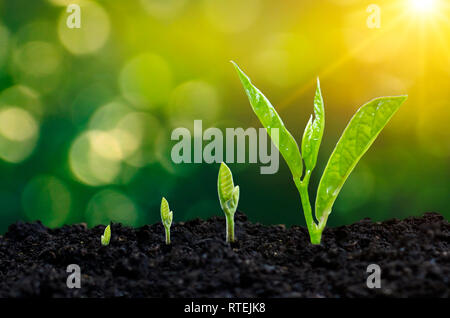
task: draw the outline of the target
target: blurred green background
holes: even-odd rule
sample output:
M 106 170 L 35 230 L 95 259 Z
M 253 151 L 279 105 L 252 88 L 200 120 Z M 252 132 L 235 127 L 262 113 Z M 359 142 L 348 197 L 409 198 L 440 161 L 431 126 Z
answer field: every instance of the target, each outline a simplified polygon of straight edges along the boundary
M 177 127 L 193 127 L 193 119 L 203 119 L 203 127 L 260 127 L 229 60 L 235 60 L 274 104 L 298 142 L 312 110 L 315 77 L 320 76 L 326 111 L 326 127 L 317 167 L 312 177 L 311 192 L 313 196 L 326 161 L 346 124 L 358 107 L 372 98 L 385 95 L 408 94 L 409 98 L 385 129 L 351 175 L 336 202 L 329 224 L 333 226 L 350 223 L 367 216 L 377 220 L 415 215 L 435 210 L 449 217 L 450 164 L 449 101 L 450 51 L 449 2 L 442 0 L 429 1 L 409 0 L 377 1 L 381 11 L 381 28 L 369 28 L 366 22 L 371 13 L 365 10 L 373 1 L 341 0 L 133 0 L 78 1 L 74 0 L 0 0 L 0 233 L 17 220 L 38 220 L 51 227 L 86 221 L 89 226 L 114 221 L 137 226 L 160 221 L 159 204 L 163 195 L 168 199 L 176 221 L 222 214 L 217 198 L 216 183 L 219 164 L 174 164 L 170 157 L 172 130 Z M 260 175 L 258 164 L 230 164 L 235 180 L 241 189 L 240 209 L 252 220 L 264 223 L 305 224 L 298 193 L 285 163 L 280 156 L 280 171 L 273 175 Z M 76 3 L 81 6 L 81 29 L 67 28 L 67 5 Z

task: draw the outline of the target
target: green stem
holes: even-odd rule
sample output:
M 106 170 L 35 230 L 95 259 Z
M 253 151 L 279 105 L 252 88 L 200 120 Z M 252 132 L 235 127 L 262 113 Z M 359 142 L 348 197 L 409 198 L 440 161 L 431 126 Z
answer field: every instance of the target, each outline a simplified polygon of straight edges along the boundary
M 226 242 L 235 242 L 234 227 L 234 213 L 225 213 L 226 219 Z
M 170 233 L 170 227 L 165 227 L 165 233 L 166 245 L 170 245 L 171 244 Z
M 311 174 L 311 170 L 307 170 L 303 180 L 297 179 L 293 179 L 296 185 L 300 195 L 303 209 L 310 238 L 312 244 L 320 244 L 322 232 L 323 229 L 319 229 L 316 223 L 313 218 L 312 213 L 311 205 L 309 200 L 308 187 Z

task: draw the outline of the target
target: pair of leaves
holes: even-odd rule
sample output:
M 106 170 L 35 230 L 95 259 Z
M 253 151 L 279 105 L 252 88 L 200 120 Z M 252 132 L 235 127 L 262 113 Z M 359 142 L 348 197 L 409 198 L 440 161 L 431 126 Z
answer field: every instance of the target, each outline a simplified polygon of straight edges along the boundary
M 163 197 L 161 203 L 161 207 L 160 207 L 162 223 L 163 223 L 164 227 L 169 228 L 170 228 L 172 223 L 173 217 L 173 213 L 174 212 L 170 211 L 169 205 L 167 200 Z
M 383 128 L 408 96 L 394 96 L 374 99 L 361 107 L 352 118 L 349 123 L 330 157 L 319 184 L 316 200 L 315 213 L 320 226 L 324 227 L 328 216 L 331 212 L 332 206 L 347 178 L 358 162 L 374 141 Z M 274 142 L 287 163 L 295 180 L 300 180 L 303 169 L 302 158 L 296 142 L 284 125 L 281 119 L 266 97 L 253 85 L 248 77 L 237 65 L 233 63 L 238 73 L 253 110 L 270 134 L 270 129 L 274 127 L 280 129 L 279 140 Z M 302 152 L 306 170 L 311 172 L 315 167 L 325 124 L 323 101 L 318 80 L 314 103 L 314 119 L 311 117 L 306 127 L 302 140 Z
M 324 115 L 324 104 L 320 89 L 320 82 L 317 78 L 317 87 L 314 102 L 314 118 L 311 116 L 305 129 L 302 141 L 302 150 L 303 160 L 298 146 L 295 140 L 285 126 L 279 115 L 269 101 L 251 82 L 248 76 L 233 62 L 236 69 L 254 111 L 270 135 L 270 129 L 274 128 L 278 128 L 279 132 L 279 140 L 272 140 L 286 161 L 294 178 L 299 180 L 303 173 L 303 162 L 304 160 L 306 170 L 312 171 L 316 165 L 318 153 L 323 134 L 325 124 Z
M 109 245 L 111 236 L 111 232 L 110 225 L 109 225 L 105 228 L 104 233 L 101 237 L 101 243 L 104 247 L 105 246 Z
M 233 178 L 231 171 L 227 165 L 222 162 L 219 170 L 218 179 L 218 187 L 217 185 L 218 191 L 219 199 L 222 210 L 227 214 L 234 214 L 237 208 L 238 204 L 240 191 L 238 186 L 234 186 Z

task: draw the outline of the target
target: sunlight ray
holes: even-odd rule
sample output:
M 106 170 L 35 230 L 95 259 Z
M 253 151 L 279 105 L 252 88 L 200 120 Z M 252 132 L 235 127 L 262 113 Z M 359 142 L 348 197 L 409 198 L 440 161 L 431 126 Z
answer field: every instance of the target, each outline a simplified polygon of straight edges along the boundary
M 365 40 L 346 54 L 340 57 L 338 60 L 324 68 L 320 73 L 319 71 L 318 77 L 322 79 L 329 75 L 335 71 L 341 66 L 350 60 L 364 49 L 368 47 L 372 43 L 383 35 L 397 26 L 404 20 L 405 15 L 404 13 L 400 15 L 393 21 L 381 30 Z M 315 84 L 316 80 L 315 78 L 309 81 L 297 89 L 290 95 L 279 103 L 277 106 L 278 109 L 282 109 L 286 107 L 291 104 L 306 91 L 312 87 Z

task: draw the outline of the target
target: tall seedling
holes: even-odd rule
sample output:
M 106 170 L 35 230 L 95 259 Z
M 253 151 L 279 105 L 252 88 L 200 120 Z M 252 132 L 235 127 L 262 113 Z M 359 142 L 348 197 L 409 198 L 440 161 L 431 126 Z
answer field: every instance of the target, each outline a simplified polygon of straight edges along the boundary
M 318 79 L 314 102 L 314 114 L 310 118 L 307 124 L 302 138 L 301 153 L 295 140 L 286 128 L 279 115 L 269 101 L 251 82 L 248 76 L 233 62 L 253 110 L 270 135 L 271 128 L 279 128 L 279 138 L 272 140 L 284 158 L 288 165 L 301 198 L 302 205 L 312 244 L 320 244 L 322 233 L 325 227 L 333 205 L 344 183 L 358 162 L 374 141 L 384 127 L 407 98 L 405 95 L 401 96 L 381 97 L 372 100 L 361 106 L 352 118 L 345 129 L 329 159 L 322 176 L 318 187 L 315 205 L 315 219 L 314 219 L 309 198 L 308 189 L 311 173 L 315 167 L 325 125 L 325 116 L 323 100 Z

